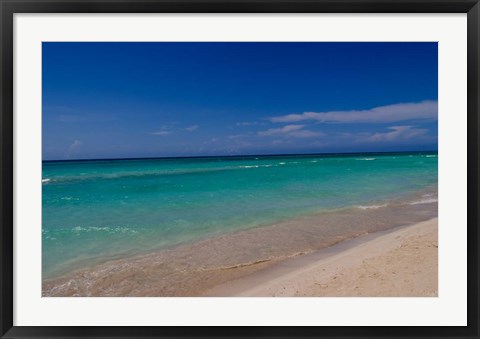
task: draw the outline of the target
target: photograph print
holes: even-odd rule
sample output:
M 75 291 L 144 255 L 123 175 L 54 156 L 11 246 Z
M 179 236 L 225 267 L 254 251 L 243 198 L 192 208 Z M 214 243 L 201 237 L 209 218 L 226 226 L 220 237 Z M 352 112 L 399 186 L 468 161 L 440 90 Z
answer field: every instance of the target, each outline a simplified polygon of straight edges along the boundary
M 42 42 L 42 297 L 438 297 L 438 55 L 437 42 Z

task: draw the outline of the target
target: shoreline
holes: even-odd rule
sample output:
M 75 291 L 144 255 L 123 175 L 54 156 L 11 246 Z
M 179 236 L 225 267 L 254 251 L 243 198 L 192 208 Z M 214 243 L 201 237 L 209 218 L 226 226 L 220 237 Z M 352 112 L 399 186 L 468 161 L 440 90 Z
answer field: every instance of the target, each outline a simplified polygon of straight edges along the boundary
M 333 246 L 301 257 L 287 259 L 262 271 L 250 275 L 215 287 L 205 292 L 202 296 L 209 297 L 317 297 L 391 297 L 395 296 L 410 297 L 438 297 L 438 217 L 426 221 L 361 236 L 345 241 Z M 422 261 L 417 261 L 419 254 L 422 254 Z
M 301 217 L 277 224 L 230 233 L 144 255 L 112 260 L 88 268 L 80 269 L 58 278 L 42 281 L 42 296 L 171 296 L 200 296 L 215 287 L 278 267 L 293 260 L 305 260 L 323 251 L 330 251 L 352 241 L 360 241 L 365 236 L 374 237 L 414 224 L 437 217 L 437 201 L 428 201 L 418 202 L 418 196 L 414 200 L 395 202 L 363 209 L 359 207 L 341 211 L 329 212 Z
M 389 198 L 382 200 L 375 200 L 366 202 L 362 204 L 334 208 L 327 210 L 313 210 L 303 214 L 299 214 L 271 223 L 266 223 L 240 229 L 235 229 L 222 233 L 213 233 L 197 239 L 192 239 L 143 252 L 139 252 L 130 254 L 108 254 L 103 257 L 83 259 L 82 260 L 72 261 L 70 269 L 61 268 L 52 274 L 49 274 L 43 278 L 41 283 L 58 279 L 111 262 L 119 260 L 127 260 L 150 255 L 158 252 L 174 250 L 179 247 L 189 246 L 213 239 L 246 232 L 254 232 L 261 229 L 274 229 L 280 225 L 289 225 L 294 226 L 296 222 L 305 219 L 315 219 L 323 215 L 347 213 L 353 211 L 359 212 L 360 210 L 365 212 L 407 204 L 411 205 L 437 203 L 437 193 L 438 187 L 434 185 L 422 189 L 413 193 L 412 192 L 396 197 Z M 392 225 L 382 226 L 380 228 L 368 227 L 368 229 L 360 230 L 344 237 L 338 236 L 341 241 L 359 236 L 365 233 L 370 233 L 385 229 L 397 227 L 404 224 L 404 222 L 394 225 L 394 221 Z M 328 247 L 334 244 L 330 243 L 324 247 Z M 305 251 L 299 251 L 301 255 Z M 391 223 L 387 222 L 383 221 L 383 223 Z

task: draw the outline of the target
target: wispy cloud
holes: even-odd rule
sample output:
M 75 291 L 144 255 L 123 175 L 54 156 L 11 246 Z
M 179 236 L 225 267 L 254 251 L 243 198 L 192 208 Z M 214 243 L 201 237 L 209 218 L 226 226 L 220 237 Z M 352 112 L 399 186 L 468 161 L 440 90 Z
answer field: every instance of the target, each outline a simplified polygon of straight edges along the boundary
M 201 144 L 205 145 L 209 145 L 211 146 L 213 144 L 218 144 L 219 139 L 217 138 L 210 138 L 210 139 L 203 141 L 203 143 Z
M 186 126 L 185 130 L 191 132 L 197 130 L 199 126 L 197 125 L 192 125 L 187 127 Z
M 84 143 L 80 140 L 76 140 L 70 145 L 69 150 L 69 151 L 73 151 L 79 148 Z
M 304 130 L 305 125 L 301 125 L 291 124 L 292 125 L 287 125 L 280 128 L 271 128 L 267 130 L 258 132 L 258 135 L 263 137 L 268 136 L 284 136 L 291 137 L 306 138 L 318 136 L 322 135 L 322 133 L 310 131 L 311 130 Z
M 179 124 L 174 122 L 168 124 L 162 125 L 158 131 L 152 132 L 149 134 L 160 136 L 167 136 L 173 134 L 174 132 L 178 132 L 185 131 L 192 132 L 198 129 L 200 127 L 197 125 L 192 125 L 185 127 L 177 127 L 173 126 Z
M 322 112 L 305 112 L 301 114 L 291 114 L 269 118 L 270 122 L 281 123 L 288 123 L 306 121 L 315 121 L 321 123 L 388 123 L 409 120 L 414 120 L 418 119 L 425 120 L 437 120 L 438 112 L 438 103 L 435 101 L 424 101 L 417 103 L 401 103 L 390 105 L 377 107 L 367 110 L 334 111 Z
M 248 136 L 245 134 L 238 134 L 236 135 L 230 135 L 229 134 L 228 139 L 237 139 Z
M 248 126 L 252 126 L 265 125 L 265 123 L 261 122 L 237 122 L 236 125 L 237 126 L 243 127 Z
M 161 125 L 158 131 L 152 132 L 149 134 L 153 135 L 162 136 L 166 136 L 172 134 L 172 124 L 174 124 L 175 123 L 171 123 L 167 124 Z
M 166 136 L 171 134 L 171 131 L 163 130 L 159 131 L 153 132 L 150 134 L 155 135 L 162 136 Z
M 295 137 L 300 138 L 308 138 L 322 136 L 324 135 L 324 133 L 311 131 L 309 130 L 297 130 L 299 131 L 294 131 L 292 132 L 287 134 L 287 136 Z
M 414 126 L 392 126 L 388 128 L 391 131 L 383 133 L 376 133 L 368 137 L 366 141 L 373 142 L 385 142 L 401 140 L 407 140 L 411 139 L 425 136 L 428 134 L 428 130 L 426 129 L 415 128 Z
M 293 143 L 291 139 L 274 139 L 276 140 L 272 140 L 271 143 L 273 145 L 285 145 Z
M 279 135 L 294 132 L 292 131 L 297 131 L 303 128 L 306 125 L 297 125 L 291 124 L 293 125 L 287 125 L 283 127 L 279 128 L 271 128 L 265 131 L 262 131 L 258 132 L 258 135 L 263 136 Z
M 74 141 L 69 147 L 67 151 L 67 158 L 69 158 L 79 150 L 83 144 L 84 143 L 80 140 L 74 140 Z

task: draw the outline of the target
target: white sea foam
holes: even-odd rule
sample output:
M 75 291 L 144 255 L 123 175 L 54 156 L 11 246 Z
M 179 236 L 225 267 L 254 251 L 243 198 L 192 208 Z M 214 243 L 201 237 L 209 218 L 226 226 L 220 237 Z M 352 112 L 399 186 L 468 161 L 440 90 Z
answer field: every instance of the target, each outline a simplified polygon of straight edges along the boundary
M 423 199 L 418 200 L 408 203 L 411 205 L 426 204 L 431 203 L 438 202 L 438 199 L 436 198 L 425 198 Z
M 52 179 L 47 178 L 46 179 L 42 179 L 42 183 L 46 183 L 50 181 Z
M 364 210 L 372 209 L 376 209 L 380 208 L 385 207 L 389 204 L 385 203 L 386 204 L 376 205 L 358 205 L 354 207 Z
M 426 155 L 425 157 L 429 158 L 434 157 L 438 157 L 435 155 Z
M 87 227 L 75 226 L 77 227 L 71 228 L 72 232 L 78 233 L 85 232 L 105 232 L 113 234 L 114 233 L 137 233 L 139 232 L 135 230 L 127 227 L 97 227 L 93 226 Z
M 279 165 L 285 165 L 285 162 L 280 162 Z
M 366 161 L 369 161 L 376 160 L 376 158 L 358 158 L 354 160 Z

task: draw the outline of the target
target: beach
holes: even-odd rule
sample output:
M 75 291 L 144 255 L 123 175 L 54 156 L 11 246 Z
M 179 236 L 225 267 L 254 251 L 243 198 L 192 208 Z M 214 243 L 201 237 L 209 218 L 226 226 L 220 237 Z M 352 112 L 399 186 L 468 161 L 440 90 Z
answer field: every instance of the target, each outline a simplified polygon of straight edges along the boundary
M 436 296 L 436 263 L 437 203 L 428 198 L 423 200 L 390 201 L 386 206 L 374 206 L 370 208 L 353 208 L 315 214 L 268 226 L 230 233 L 142 255 L 114 260 L 78 270 L 59 278 L 43 280 L 43 296 L 379 296 Z
M 218 286 L 206 292 L 203 296 L 270 297 L 418 297 L 438 297 L 438 219 L 435 218 L 424 222 L 402 227 L 393 231 L 385 231 L 351 240 L 333 247 L 327 251 L 320 251 L 305 258 L 294 259 L 248 277 Z

